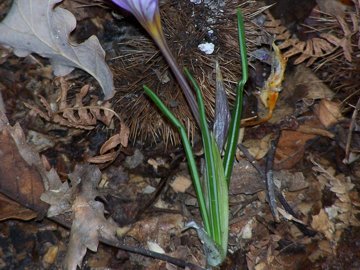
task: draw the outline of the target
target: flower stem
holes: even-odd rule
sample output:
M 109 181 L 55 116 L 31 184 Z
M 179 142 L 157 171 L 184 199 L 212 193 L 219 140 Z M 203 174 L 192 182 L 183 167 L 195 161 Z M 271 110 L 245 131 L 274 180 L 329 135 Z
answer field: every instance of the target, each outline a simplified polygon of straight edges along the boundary
M 186 99 L 190 107 L 192 113 L 198 125 L 199 127 L 200 125 L 200 120 L 198 106 L 194 95 L 191 89 L 191 88 L 179 67 L 177 63 L 168 46 L 165 41 L 159 41 L 155 39 L 156 42 L 158 46 L 166 60 L 179 84 L 182 89 Z

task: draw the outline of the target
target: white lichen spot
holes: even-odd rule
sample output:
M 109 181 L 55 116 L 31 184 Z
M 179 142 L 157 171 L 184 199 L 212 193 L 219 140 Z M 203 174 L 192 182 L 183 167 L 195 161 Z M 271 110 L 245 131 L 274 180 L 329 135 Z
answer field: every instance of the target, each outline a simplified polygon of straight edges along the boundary
M 198 47 L 201 51 L 208 55 L 213 53 L 215 48 L 215 45 L 212 43 L 204 42 L 206 43 L 199 44 Z
M 244 239 L 251 239 L 252 237 L 252 233 L 253 221 L 252 219 L 247 222 L 247 223 L 243 228 L 240 233 L 241 234 L 241 238 Z

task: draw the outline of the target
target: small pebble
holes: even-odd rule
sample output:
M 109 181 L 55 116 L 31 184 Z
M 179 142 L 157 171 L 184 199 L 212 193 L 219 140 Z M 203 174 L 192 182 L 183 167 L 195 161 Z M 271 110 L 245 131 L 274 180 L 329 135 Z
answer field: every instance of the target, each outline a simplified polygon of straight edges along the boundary
M 201 51 L 208 55 L 213 53 L 214 51 L 215 45 L 213 43 L 209 43 L 205 42 L 206 43 L 199 44 L 198 47 Z

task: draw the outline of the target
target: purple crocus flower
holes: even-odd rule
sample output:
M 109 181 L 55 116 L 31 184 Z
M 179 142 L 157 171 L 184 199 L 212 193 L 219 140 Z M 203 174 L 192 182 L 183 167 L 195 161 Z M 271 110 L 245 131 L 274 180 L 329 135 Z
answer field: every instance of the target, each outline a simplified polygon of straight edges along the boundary
M 154 19 L 155 14 L 159 13 L 158 8 L 158 1 L 156 0 L 145 1 L 139 0 L 113 0 L 114 3 L 126 10 L 132 13 L 136 16 L 138 20 L 140 19 L 144 19 L 147 21 L 153 21 Z
M 185 96 L 195 118 L 199 125 L 199 116 L 198 107 L 195 98 L 189 85 L 183 74 L 180 70 L 177 64 L 175 59 L 172 55 L 168 47 L 162 30 L 160 17 L 159 6 L 158 0 L 112 0 L 115 4 L 133 14 L 139 22 L 145 29 L 150 35 L 158 46 L 169 65 L 182 89 Z
M 160 16 L 159 9 L 158 0 L 111 0 L 117 5 L 133 14 L 136 18 L 141 24 L 149 33 L 152 36 L 156 43 L 163 43 L 162 38 L 163 40 L 163 34 L 161 26 Z

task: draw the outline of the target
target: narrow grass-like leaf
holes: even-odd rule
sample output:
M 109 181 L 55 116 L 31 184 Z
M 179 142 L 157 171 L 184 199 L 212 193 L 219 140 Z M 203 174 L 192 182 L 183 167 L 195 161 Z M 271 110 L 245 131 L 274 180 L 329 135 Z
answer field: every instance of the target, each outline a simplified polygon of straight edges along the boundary
M 237 88 L 237 94 L 235 103 L 232 115 L 227 142 L 223 163 L 224 165 L 224 171 L 227 183 L 229 185 L 233 168 L 233 166 L 240 127 L 242 113 L 242 109 L 243 93 L 244 87 L 248 79 L 248 66 L 246 44 L 243 16 L 239 8 L 237 12 L 238 22 L 238 32 L 239 44 L 242 66 L 242 78 L 239 82 Z
M 210 226 L 210 231 L 208 231 L 209 234 L 215 242 L 219 245 L 221 245 L 221 237 L 220 214 L 219 199 L 217 191 L 216 166 L 213 154 L 212 153 L 212 140 L 211 136 L 206 119 L 205 108 L 200 88 L 195 80 L 187 69 L 185 69 L 185 73 L 188 78 L 193 86 L 195 90 L 197 97 L 198 104 L 200 117 L 200 127 L 201 131 L 204 150 L 205 160 L 206 167 L 205 178 L 207 189 L 206 195 L 207 193 L 208 210 Z
M 193 181 L 194 186 L 198 201 L 201 215 L 203 220 L 205 230 L 208 232 L 210 231 L 210 227 L 209 218 L 201 185 L 200 180 L 192 150 L 191 145 L 187 137 L 187 133 L 185 128 L 182 124 L 171 112 L 161 100 L 157 96 L 151 89 L 144 85 L 144 91 L 148 96 L 156 105 L 160 110 L 179 131 L 182 141 L 183 145 L 186 155 L 189 168 Z
M 224 260 L 227 252 L 228 238 L 229 226 L 228 228 L 229 220 L 229 203 L 228 186 L 225 177 L 223 165 L 223 162 L 221 158 L 221 154 L 218 147 L 216 142 L 214 136 L 211 136 L 212 142 L 212 154 L 214 158 L 215 168 L 216 168 L 215 172 L 216 182 L 216 191 L 218 195 L 218 203 L 220 211 L 220 221 L 221 241 L 220 245 L 221 249 L 221 253 Z

